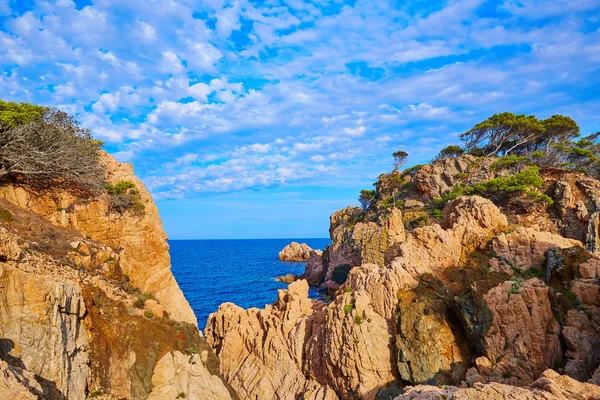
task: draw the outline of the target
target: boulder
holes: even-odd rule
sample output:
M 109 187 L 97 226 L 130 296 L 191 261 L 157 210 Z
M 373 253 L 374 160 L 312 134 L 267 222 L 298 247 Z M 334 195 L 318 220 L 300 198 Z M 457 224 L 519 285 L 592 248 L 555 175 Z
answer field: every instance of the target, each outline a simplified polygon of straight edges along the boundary
M 291 242 L 280 251 L 278 255 L 279 260 L 286 261 L 308 261 L 310 254 L 312 250 L 307 244 L 303 243 Z

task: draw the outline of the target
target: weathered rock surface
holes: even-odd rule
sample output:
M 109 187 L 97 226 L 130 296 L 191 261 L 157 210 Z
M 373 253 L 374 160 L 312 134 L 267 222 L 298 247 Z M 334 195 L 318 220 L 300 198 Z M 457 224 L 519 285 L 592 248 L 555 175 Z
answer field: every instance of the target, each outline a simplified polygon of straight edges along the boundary
M 431 305 L 428 299 L 420 299 L 411 292 L 399 292 L 397 334 L 395 342 L 398 350 L 398 366 L 400 378 L 405 381 L 413 383 L 420 382 L 436 382 L 440 384 L 462 380 L 465 374 L 469 356 L 463 347 L 464 338 L 457 337 L 457 331 L 451 328 L 445 315 L 440 312 L 436 312 L 436 305 Z
M 305 268 L 305 272 L 298 279 L 305 279 L 309 285 L 314 285 L 318 284 L 321 279 L 324 278 L 323 255 L 323 251 L 319 250 L 313 250 L 310 255 Z
M 564 375 L 560 375 L 552 370 L 546 370 L 534 383 L 527 387 L 518 387 L 496 383 L 490 383 L 486 384 L 478 383 L 472 388 L 460 388 L 451 386 L 443 388 L 421 385 L 408 388 L 405 393 L 393 400 L 437 400 L 441 399 L 470 400 L 478 400 L 483 399 L 492 400 L 591 400 L 600 397 L 600 387 L 592 384 L 580 382 Z
M 397 378 L 396 338 L 395 323 L 398 291 L 416 287 L 419 275 L 457 266 L 465 249 L 472 249 L 487 241 L 506 226 L 506 219 L 490 201 L 476 197 L 458 199 L 447 206 L 443 227 L 438 225 L 416 229 L 400 245 L 400 255 L 389 267 L 383 268 L 375 264 L 365 264 L 353 269 L 335 300 L 326 307 L 322 302 L 308 300 L 308 284 L 304 281 L 297 281 L 290 285 L 288 293 L 280 292 L 280 300 L 263 310 L 252 309 L 244 310 L 231 304 L 222 305 L 216 313 L 210 316 L 206 331 L 207 339 L 217 353 L 221 362 L 221 373 L 243 398 L 295 398 L 310 389 L 325 386 L 344 399 L 374 399 L 379 390 Z M 422 356 L 416 350 L 411 352 L 411 361 L 423 366 L 423 372 L 414 380 L 427 379 L 452 363 L 463 359 L 457 346 L 454 354 L 438 347 L 439 353 L 445 356 L 442 360 L 435 360 L 434 365 L 425 367 L 428 361 L 435 359 L 435 347 Z M 424 338 L 423 334 L 414 331 L 414 325 L 421 323 L 410 319 L 421 309 L 412 310 L 407 306 L 399 318 L 406 321 L 405 335 L 412 331 L 414 338 Z M 452 332 L 446 331 L 450 337 L 444 344 L 454 341 Z M 436 324 L 433 320 L 428 319 L 422 324 Z
M 291 242 L 280 251 L 278 255 L 279 260 L 288 261 L 307 261 L 309 258 L 312 250 L 307 244 L 303 243 Z
M 35 379 L 34 374 L 19 368 L 10 365 L 4 361 L 0 360 L 0 398 L 5 399 L 36 400 L 44 394 L 43 388 L 38 383 Z
M 560 325 L 554 316 L 551 303 L 551 291 L 538 279 L 534 278 L 524 282 L 507 281 L 492 289 L 485 296 L 485 301 L 493 316 L 492 324 L 485 337 L 485 356 L 478 359 L 476 363 L 480 374 L 494 381 L 515 384 L 527 384 L 533 381 L 545 370 L 552 367 L 562 356 L 562 349 L 560 341 Z
M 583 246 L 581 242 L 577 240 L 565 238 L 559 235 L 541 231 L 530 228 L 520 227 L 515 230 L 506 234 L 503 233 L 494 238 L 492 242 L 492 249 L 498 257 L 509 262 L 514 267 L 524 270 L 531 268 L 540 268 L 544 263 L 546 250 L 553 248 L 558 248 L 562 249 L 566 248 Z
M 174 398 L 184 392 L 187 398 L 237 399 L 237 395 L 218 374 L 218 360 L 196 327 L 195 318 L 186 318 L 189 308 L 170 272 L 168 250 L 155 207 L 145 191 L 146 215 L 141 219 L 128 214 L 117 216 L 107 212 L 108 200 L 104 198 L 78 200 L 59 190 L 53 196 L 26 192 L 23 188 L 5 185 L 0 188 L 0 208 L 3 217 L 0 221 L 0 398 L 84 399 L 92 395 L 107 399 Z M 131 167 L 109 166 L 115 180 L 130 179 Z M 52 208 L 71 200 L 69 211 Z M 142 293 L 138 285 L 157 290 L 152 294 Z M 165 282 L 153 282 L 155 278 L 164 278 Z M 174 296 L 165 300 L 167 294 Z
M 77 198 L 67 191 L 58 190 L 48 193 L 33 192 L 21 186 L 7 185 L 0 187 L 0 197 L 5 199 L 23 209 L 34 212 L 56 225 L 71 228 L 96 241 L 115 249 L 120 249 L 120 269 L 131 278 L 131 282 L 145 292 L 150 292 L 159 300 L 171 318 L 196 324 L 196 317 L 170 271 L 170 259 L 166 238 L 156 206 L 143 184 L 134 174 L 131 164 L 120 163 L 104 152 L 102 160 L 107 172 L 107 181 L 114 183 L 122 180 L 134 182 L 145 207 L 144 216 L 122 215 L 109 210 L 110 204 L 107 196 L 90 199 Z

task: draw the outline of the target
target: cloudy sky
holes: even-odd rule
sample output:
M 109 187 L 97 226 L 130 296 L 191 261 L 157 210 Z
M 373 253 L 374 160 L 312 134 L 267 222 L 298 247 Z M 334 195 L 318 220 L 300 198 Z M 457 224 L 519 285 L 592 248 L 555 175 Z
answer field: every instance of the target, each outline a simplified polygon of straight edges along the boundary
M 73 114 L 100 139 L 117 159 L 132 163 L 158 203 L 167 231 L 174 238 L 327 237 L 328 215 L 336 209 L 355 203 L 359 189 L 370 188 L 378 175 L 392 169 L 391 153 L 402 148 L 410 154 L 409 165 L 427 161 L 449 143 L 458 143 L 458 134 L 496 112 L 532 113 L 543 118 L 559 112 L 575 118 L 585 134 L 600 131 L 600 0 L 443 1 L 243 0 L 84 0 L 80 1 L 0 0 L 0 98 L 9 101 L 24 101 L 56 106 Z

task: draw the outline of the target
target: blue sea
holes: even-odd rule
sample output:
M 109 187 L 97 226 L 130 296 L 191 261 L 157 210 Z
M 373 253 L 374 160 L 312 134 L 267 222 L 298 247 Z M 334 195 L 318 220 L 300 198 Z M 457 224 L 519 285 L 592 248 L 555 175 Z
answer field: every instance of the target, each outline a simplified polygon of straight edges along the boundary
M 304 272 L 305 262 L 280 262 L 277 257 L 280 250 L 292 241 L 308 244 L 311 248 L 323 250 L 330 243 L 330 239 L 254 239 L 250 240 L 169 240 L 172 269 L 174 275 L 197 317 L 199 328 L 203 330 L 209 314 L 217 310 L 218 306 L 224 302 L 231 302 L 245 308 L 254 307 L 261 308 L 277 300 L 277 289 L 286 288 L 287 284 L 276 281 L 272 278 L 290 273 L 297 275 Z M 309 295 L 314 298 L 318 297 L 317 291 L 311 287 Z

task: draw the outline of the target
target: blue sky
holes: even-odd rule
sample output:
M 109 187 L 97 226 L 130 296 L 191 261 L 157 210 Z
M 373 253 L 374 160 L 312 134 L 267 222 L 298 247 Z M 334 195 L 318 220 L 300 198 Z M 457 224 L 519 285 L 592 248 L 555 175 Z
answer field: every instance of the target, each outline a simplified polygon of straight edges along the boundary
M 99 138 L 106 142 L 106 149 L 121 161 L 131 162 L 159 205 L 168 235 L 176 238 L 326 237 L 330 212 L 354 203 L 360 189 L 369 188 L 379 174 L 392 169 L 391 153 L 401 148 L 410 154 L 409 164 L 424 163 L 449 143 L 458 143 L 458 134 L 496 112 L 531 113 L 543 118 L 559 112 L 573 117 L 587 134 L 600 130 L 600 0 L 444 1 L 396 1 L 278 0 L 256 1 L 94 0 L 76 1 L 0 0 L 0 99 L 57 106 L 73 114 Z

